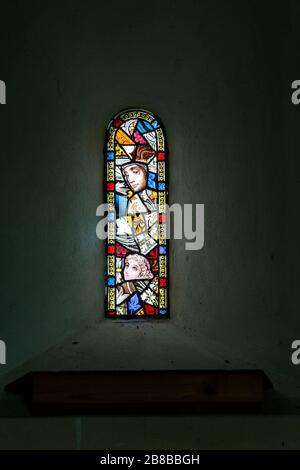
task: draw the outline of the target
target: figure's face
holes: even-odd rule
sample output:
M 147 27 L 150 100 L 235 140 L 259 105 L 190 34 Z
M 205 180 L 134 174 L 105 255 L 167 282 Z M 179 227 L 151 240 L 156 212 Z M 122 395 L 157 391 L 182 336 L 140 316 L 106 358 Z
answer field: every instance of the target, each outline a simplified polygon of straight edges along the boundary
M 131 258 L 126 258 L 125 262 L 124 273 L 124 278 L 127 282 L 127 280 L 132 280 L 139 279 L 141 276 L 141 268 L 137 261 Z
M 136 192 L 144 190 L 146 187 L 146 178 L 145 174 L 143 170 L 139 165 L 133 164 L 134 165 L 126 166 L 124 170 L 124 175 L 128 183 L 133 191 Z

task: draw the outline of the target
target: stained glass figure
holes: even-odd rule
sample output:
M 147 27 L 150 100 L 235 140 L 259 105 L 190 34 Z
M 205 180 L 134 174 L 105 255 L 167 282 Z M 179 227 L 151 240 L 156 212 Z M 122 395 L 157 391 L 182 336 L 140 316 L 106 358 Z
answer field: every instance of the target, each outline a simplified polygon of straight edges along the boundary
M 168 196 L 166 163 L 167 163 L 166 135 L 161 123 L 151 112 L 141 109 L 127 109 L 119 113 L 112 119 L 107 128 L 105 145 L 106 177 L 106 194 L 108 207 L 106 253 L 107 260 L 106 279 L 106 316 L 110 318 L 134 319 L 161 318 L 169 318 L 168 291 L 168 244 L 166 226 L 166 207 Z

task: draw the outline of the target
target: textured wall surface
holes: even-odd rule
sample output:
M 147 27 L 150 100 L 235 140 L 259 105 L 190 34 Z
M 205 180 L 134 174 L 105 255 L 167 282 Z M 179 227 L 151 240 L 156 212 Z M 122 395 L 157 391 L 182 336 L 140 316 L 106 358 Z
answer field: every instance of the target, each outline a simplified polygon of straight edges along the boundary
M 7 104 L 0 109 L 1 149 L 3 168 L 2 200 L 5 204 L 2 214 L 2 282 L 0 338 L 7 342 L 7 366 L 0 368 L 1 374 L 63 341 L 71 332 L 82 329 L 76 347 L 67 339 L 51 353 L 51 359 L 40 359 L 35 367 L 70 368 L 140 368 L 263 367 L 284 394 L 298 397 L 300 368 L 290 365 L 290 342 L 300 336 L 299 307 L 297 283 L 299 277 L 298 220 L 299 180 L 299 109 L 290 103 L 290 83 L 299 77 L 299 52 L 297 48 L 299 9 L 296 2 L 231 1 L 214 3 L 210 1 L 154 1 L 143 7 L 136 0 L 108 2 L 86 0 L 54 2 L 2 2 L 4 23 L 0 32 L 2 52 L 0 73 L 7 86 Z M 170 203 L 205 203 L 205 247 L 199 251 L 186 251 L 183 240 L 171 241 L 171 319 L 161 324 L 111 322 L 103 317 L 103 245 L 96 237 L 96 208 L 102 200 L 102 151 L 105 127 L 112 116 L 122 108 L 138 106 L 151 110 L 161 118 L 166 128 L 170 152 Z
M 12 450 L 16 449 L 33 450 L 43 450 L 74 449 L 90 450 L 97 449 L 104 450 L 145 449 L 149 450 L 192 449 L 206 450 L 225 449 L 250 450 L 254 449 L 287 450 L 299 449 L 300 432 L 299 428 L 300 416 L 265 417 L 261 416 L 195 416 L 170 416 L 162 420 L 161 416 L 118 416 L 94 417 L 22 418 L 0 419 L 0 450 Z

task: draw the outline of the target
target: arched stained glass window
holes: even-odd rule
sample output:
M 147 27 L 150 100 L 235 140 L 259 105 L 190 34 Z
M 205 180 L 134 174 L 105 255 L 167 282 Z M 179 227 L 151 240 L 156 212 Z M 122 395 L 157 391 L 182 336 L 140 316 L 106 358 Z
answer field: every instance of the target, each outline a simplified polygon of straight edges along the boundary
M 168 291 L 168 244 L 166 226 L 166 207 L 168 194 L 166 165 L 167 159 L 166 134 L 159 119 L 150 112 L 143 109 L 127 109 L 117 114 L 109 123 L 106 133 L 105 151 L 106 165 L 106 190 L 108 209 L 108 235 L 106 243 L 107 268 L 106 275 L 106 317 L 128 319 L 169 318 Z

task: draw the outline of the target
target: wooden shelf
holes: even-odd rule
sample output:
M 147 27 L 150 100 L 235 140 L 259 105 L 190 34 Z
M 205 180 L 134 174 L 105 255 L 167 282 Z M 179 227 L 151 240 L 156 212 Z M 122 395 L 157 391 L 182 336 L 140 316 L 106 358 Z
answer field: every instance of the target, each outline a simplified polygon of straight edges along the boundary
M 163 370 L 161 371 L 93 371 L 33 372 L 29 373 L 6 386 L 5 391 L 23 394 L 32 413 L 36 415 L 87 414 L 169 413 L 238 412 L 260 412 L 264 399 L 265 390 L 273 386 L 263 371 L 257 370 Z

